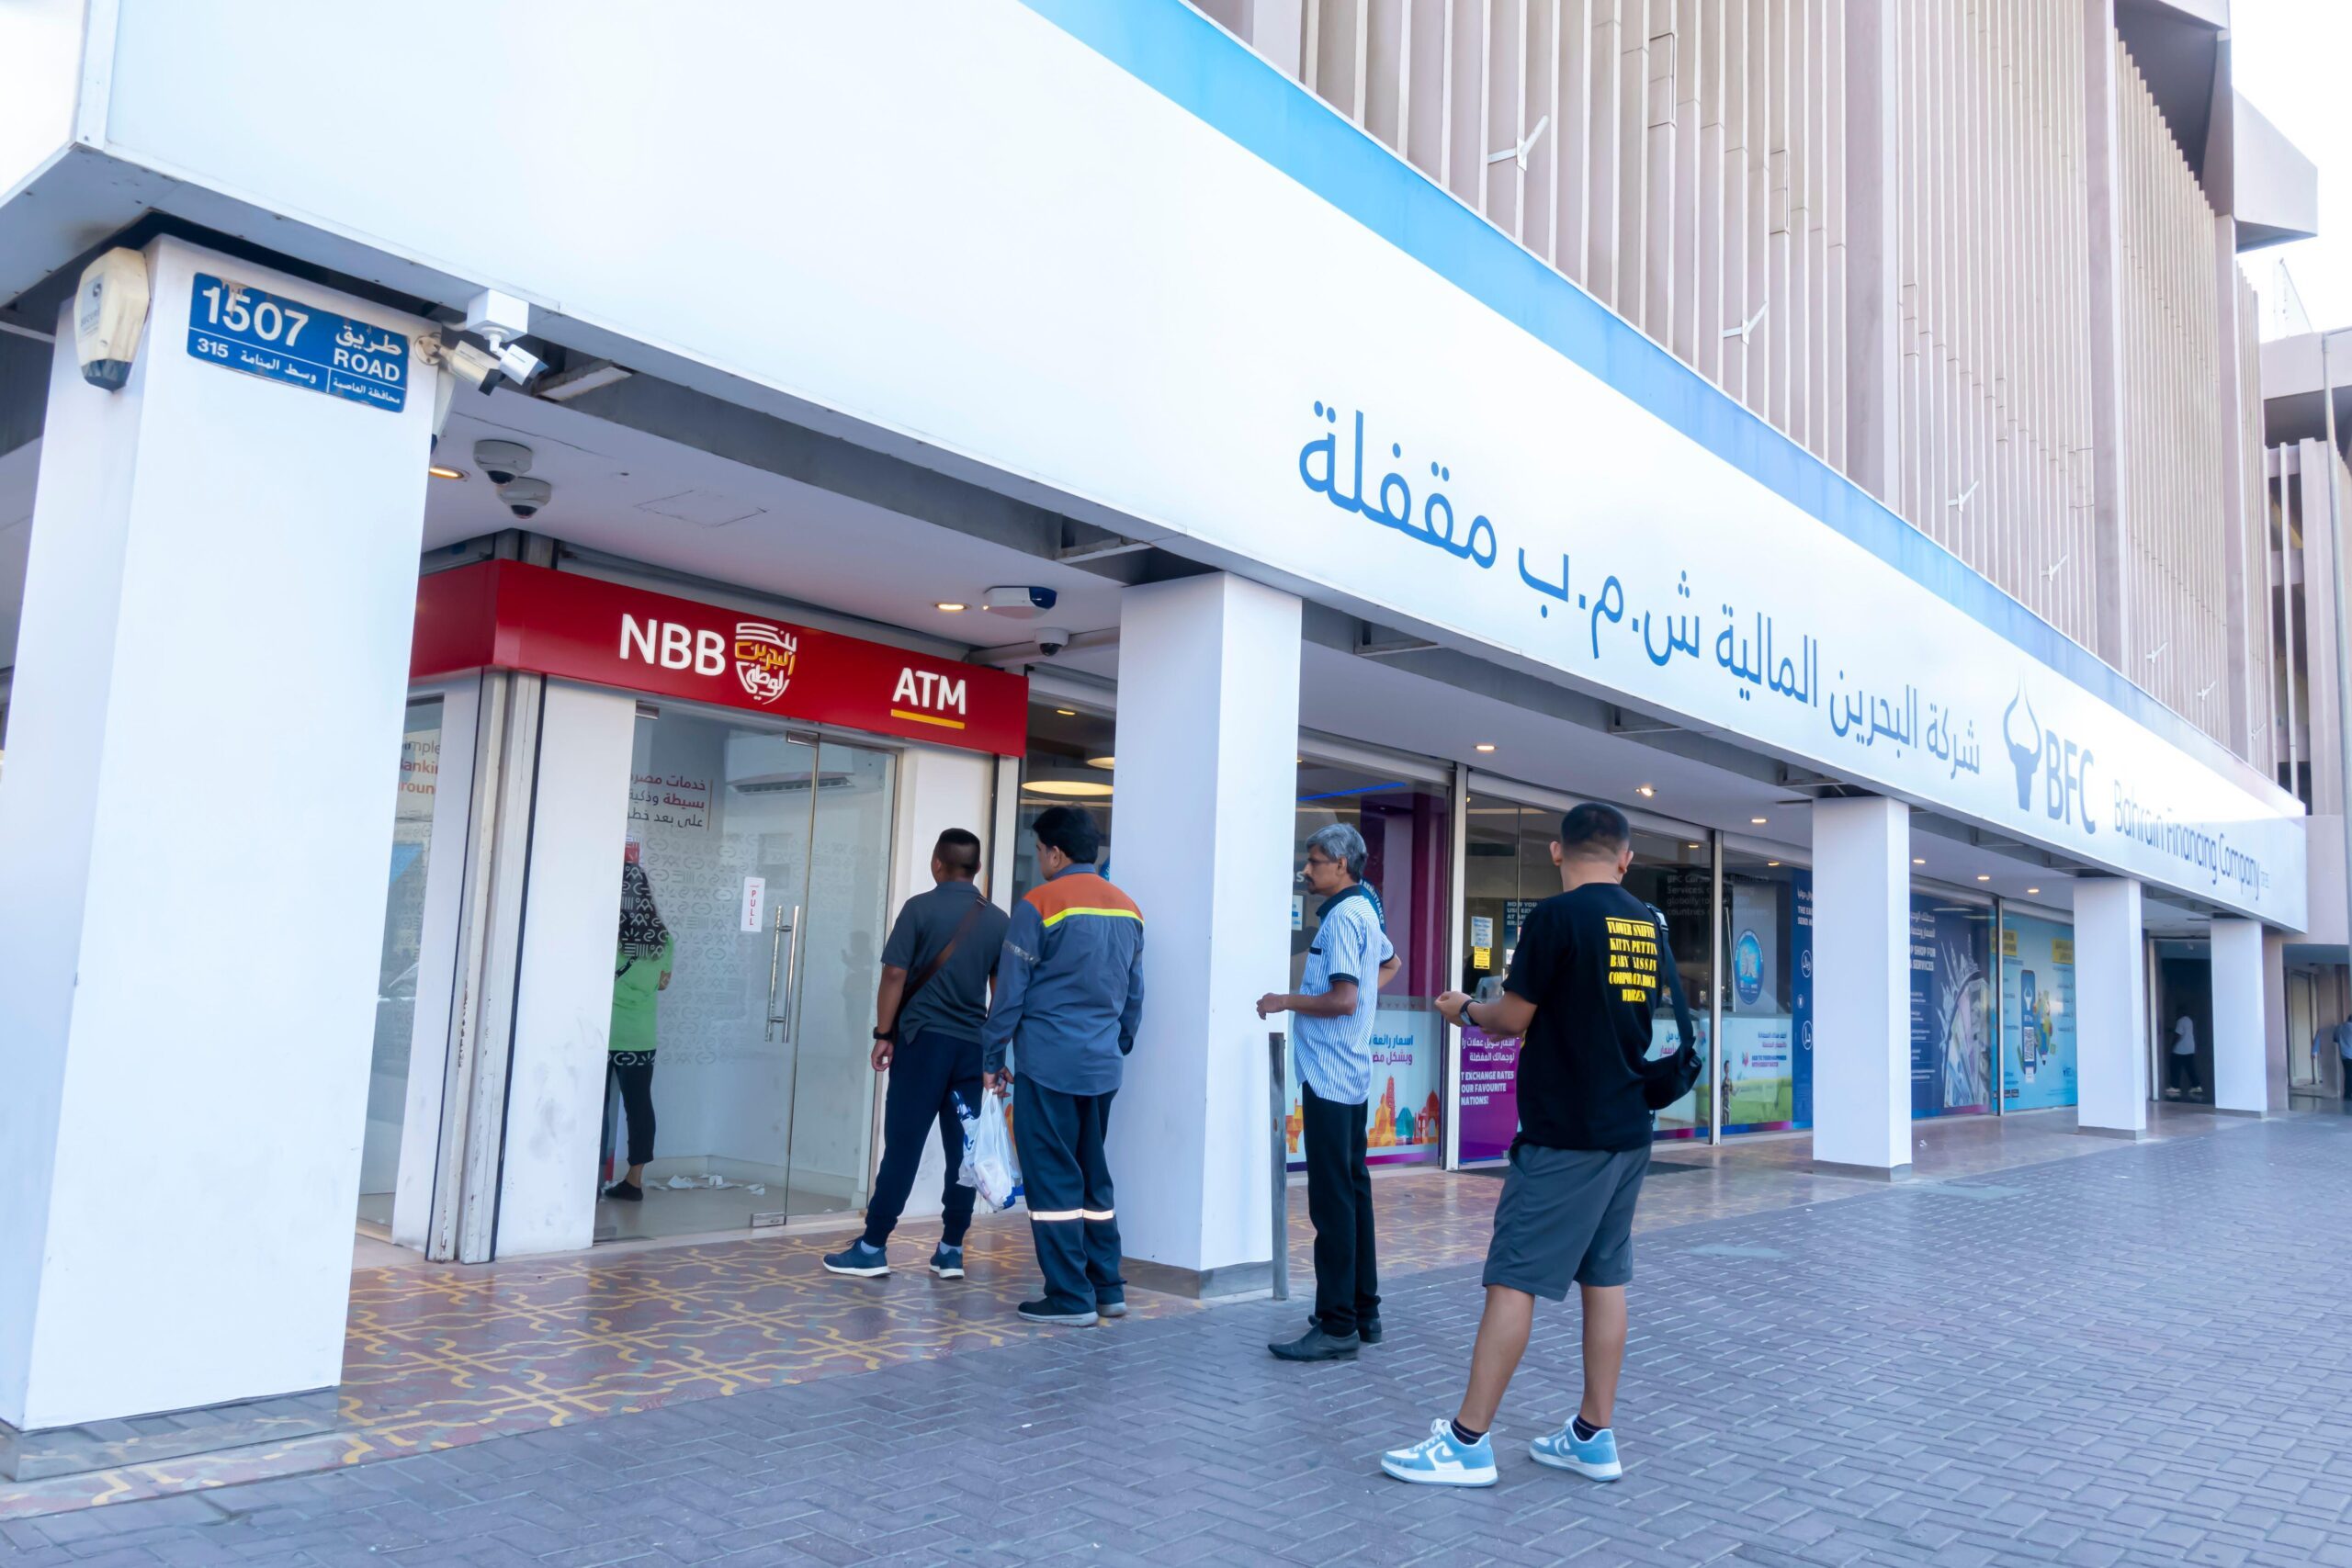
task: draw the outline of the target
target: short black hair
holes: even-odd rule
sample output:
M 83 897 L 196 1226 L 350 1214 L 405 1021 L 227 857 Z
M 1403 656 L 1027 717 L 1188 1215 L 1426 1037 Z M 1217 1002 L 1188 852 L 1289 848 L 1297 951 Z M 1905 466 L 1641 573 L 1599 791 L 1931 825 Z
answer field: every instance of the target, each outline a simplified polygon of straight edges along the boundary
M 1614 854 L 1623 852 L 1631 843 L 1631 825 L 1623 813 L 1610 805 L 1589 802 L 1573 807 L 1561 818 L 1559 840 L 1564 852 L 1572 855 L 1596 856 L 1602 853 Z
M 976 875 L 980 863 L 980 840 L 971 831 L 959 828 L 949 828 L 940 834 L 934 848 L 934 858 L 948 869 L 968 878 Z
M 1075 863 L 1094 863 L 1101 850 L 1101 833 L 1093 818 L 1081 809 L 1067 806 L 1054 806 L 1040 813 L 1031 829 L 1041 844 L 1061 851 Z

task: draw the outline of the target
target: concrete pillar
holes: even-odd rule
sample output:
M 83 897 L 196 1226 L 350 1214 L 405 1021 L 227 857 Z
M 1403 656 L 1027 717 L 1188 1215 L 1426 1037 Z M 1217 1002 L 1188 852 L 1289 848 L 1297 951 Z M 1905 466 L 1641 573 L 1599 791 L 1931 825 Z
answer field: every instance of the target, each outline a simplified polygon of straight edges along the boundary
M 1815 961 L 1814 1153 L 1816 1165 L 1894 1176 L 1908 1170 L 1911 1124 L 1910 1043 L 1909 809 L 1901 802 L 1882 797 L 1820 800 L 1813 809 Z
M 266 1417 L 276 1437 L 332 1418 L 339 1380 L 434 396 L 408 342 L 424 322 L 170 239 L 145 251 L 153 306 L 129 384 L 113 393 L 85 383 L 75 364 L 72 302 L 60 314 L 11 705 L 8 761 L 0 802 L 0 1032 L 10 1065 L 0 1137 L 0 1472 L 28 1475 L 216 1446 L 247 1416 Z M 418 374 L 396 410 L 233 367 L 288 372 L 302 355 L 331 359 L 338 313 Z M 212 352 L 199 273 L 278 297 L 264 314 L 243 295 L 233 315 L 277 345 Z M 216 1415 L 94 1433 L 82 1424 L 205 1407 Z
M 2218 1110 L 2261 1116 L 2267 1113 L 2269 1035 L 2267 1026 L 2264 928 L 2259 921 L 2215 918 L 2211 923 L 2211 1006 L 2213 1063 L 2213 1103 Z
M 1131 1278 L 1152 1287 L 1214 1296 L 1263 1287 L 1272 1256 L 1269 1027 L 1253 1011 L 1258 997 L 1287 986 L 1298 713 L 1301 610 L 1297 598 L 1226 574 L 1211 574 L 1126 589 L 1122 604 L 1112 874 L 1142 908 L 1145 930 L 1145 1015 L 1111 1126 L 1109 1151 Z
M 2146 1132 L 2149 1091 L 2147 998 L 2141 884 L 2128 878 L 2086 878 L 2077 885 L 2075 900 L 2076 1031 L 2079 1101 L 2078 1125 L 2086 1131 L 2136 1138 Z

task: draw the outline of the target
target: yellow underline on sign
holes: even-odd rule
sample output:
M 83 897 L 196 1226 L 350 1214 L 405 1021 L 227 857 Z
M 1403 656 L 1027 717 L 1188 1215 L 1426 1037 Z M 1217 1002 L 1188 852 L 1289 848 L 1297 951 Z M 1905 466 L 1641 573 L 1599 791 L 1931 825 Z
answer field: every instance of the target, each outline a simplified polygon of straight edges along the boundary
M 967 728 L 967 721 L 894 708 L 888 711 L 891 717 L 956 729 Z

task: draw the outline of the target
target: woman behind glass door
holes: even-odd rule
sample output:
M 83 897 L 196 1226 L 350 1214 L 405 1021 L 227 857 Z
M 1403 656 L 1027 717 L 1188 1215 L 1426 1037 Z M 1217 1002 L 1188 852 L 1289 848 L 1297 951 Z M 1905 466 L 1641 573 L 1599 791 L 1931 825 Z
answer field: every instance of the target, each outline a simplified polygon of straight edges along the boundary
M 657 908 L 647 873 L 635 859 L 624 861 L 611 1026 L 608 1045 L 608 1075 L 618 1086 L 628 1133 L 628 1169 L 623 1179 L 605 1189 L 604 1197 L 627 1201 L 641 1201 L 644 1168 L 652 1157 L 655 1130 L 651 1083 L 658 1041 L 658 993 L 670 985 L 675 943 Z

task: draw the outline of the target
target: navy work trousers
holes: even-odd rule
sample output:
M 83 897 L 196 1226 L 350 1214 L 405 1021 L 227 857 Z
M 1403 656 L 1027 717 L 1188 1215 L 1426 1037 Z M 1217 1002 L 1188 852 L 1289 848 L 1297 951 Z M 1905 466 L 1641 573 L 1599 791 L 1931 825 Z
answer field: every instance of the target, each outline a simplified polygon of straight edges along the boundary
M 1057 1309 L 1077 1314 L 1124 1300 L 1120 1242 L 1104 1143 L 1114 1091 L 1092 1095 L 1069 1094 L 1016 1076 L 1013 1132 L 1046 1301 Z

